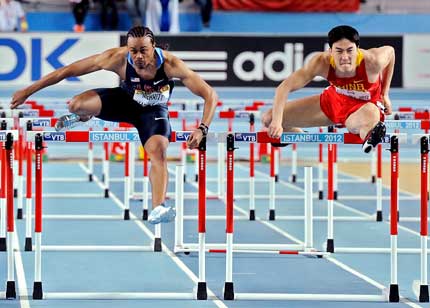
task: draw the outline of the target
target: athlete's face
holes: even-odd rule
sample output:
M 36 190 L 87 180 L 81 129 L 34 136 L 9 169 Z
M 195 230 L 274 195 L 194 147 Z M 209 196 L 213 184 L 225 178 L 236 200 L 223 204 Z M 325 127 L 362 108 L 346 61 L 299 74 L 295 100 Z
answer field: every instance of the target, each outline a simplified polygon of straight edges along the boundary
M 153 63 L 155 59 L 154 54 L 154 46 L 151 41 L 150 37 L 129 37 L 127 43 L 128 49 L 133 61 L 133 62 L 137 69 L 145 69 L 149 67 Z
M 342 39 L 332 44 L 330 51 L 332 56 L 334 60 L 337 70 L 343 73 L 346 73 L 355 71 L 355 65 L 357 57 L 358 51 L 356 44 L 352 42 L 347 39 Z

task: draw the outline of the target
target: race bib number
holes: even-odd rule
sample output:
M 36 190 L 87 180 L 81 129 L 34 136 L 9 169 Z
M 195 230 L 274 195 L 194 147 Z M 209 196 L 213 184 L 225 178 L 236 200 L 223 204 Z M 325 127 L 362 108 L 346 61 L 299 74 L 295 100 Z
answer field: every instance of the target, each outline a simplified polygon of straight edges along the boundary
M 356 99 L 361 100 L 369 101 L 371 98 L 371 96 L 369 92 L 365 91 L 360 91 L 343 89 L 341 88 L 335 87 L 337 93 L 343 95 Z
M 170 94 L 170 87 L 171 86 L 167 85 L 160 89 L 160 91 L 147 92 L 142 90 L 135 90 L 133 97 L 133 101 L 134 100 L 143 106 L 165 105 L 168 102 Z

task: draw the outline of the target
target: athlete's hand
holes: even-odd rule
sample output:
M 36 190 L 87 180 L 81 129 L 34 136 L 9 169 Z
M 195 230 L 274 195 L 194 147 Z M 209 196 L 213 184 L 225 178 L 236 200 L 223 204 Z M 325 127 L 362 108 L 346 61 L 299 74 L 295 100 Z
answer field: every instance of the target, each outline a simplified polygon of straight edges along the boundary
M 283 133 L 283 129 L 281 124 L 275 123 L 273 120 L 268 127 L 268 136 L 272 138 L 280 138 L 282 133 Z
M 384 104 L 385 109 L 384 113 L 387 115 L 391 115 L 392 113 L 392 106 L 391 101 L 388 95 L 387 93 L 387 95 L 383 95 L 382 100 L 383 106 Z
M 187 145 L 189 149 L 193 149 L 198 147 L 200 143 L 203 138 L 203 133 L 200 129 L 196 128 L 191 134 L 188 140 L 187 141 Z
M 24 89 L 17 91 L 13 94 L 10 106 L 11 109 L 14 109 L 25 102 L 29 95 L 26 93 L 25 89 Z

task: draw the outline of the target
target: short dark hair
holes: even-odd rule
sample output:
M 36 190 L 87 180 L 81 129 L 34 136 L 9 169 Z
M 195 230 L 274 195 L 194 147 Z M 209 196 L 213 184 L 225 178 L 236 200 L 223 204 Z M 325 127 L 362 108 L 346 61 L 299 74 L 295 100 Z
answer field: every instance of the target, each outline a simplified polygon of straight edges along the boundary
M 152 31 L 152 30 L 147 27 L 141 26 L 135 26 L 130 29 L 127 34 L 127 39 L 130 37 L 136 37 L 134 38 L 143 37 L 149 37 L 153 45 L 155 41 L 153 32 Z
M 356 44 L 357 47 L 359 47 L 360 39 L 358 31 L 354 28 L 350 26 L 346 25 L 341 25 L 333 28 L 329 31 L 328 36 L 328 41 L 330 48 L 332 47 L 333 43 L 345 38 L 346 39 Z

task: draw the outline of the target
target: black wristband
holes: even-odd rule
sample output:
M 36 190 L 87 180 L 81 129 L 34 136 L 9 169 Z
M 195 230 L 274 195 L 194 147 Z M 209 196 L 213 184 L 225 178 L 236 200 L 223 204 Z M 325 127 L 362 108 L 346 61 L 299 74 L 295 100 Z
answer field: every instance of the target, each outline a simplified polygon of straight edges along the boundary
M 203 136 L 206 136 L 208 133 L 208 126 L 203 123 L 200 123 L 199 127 L 197 128 L 200 129 L 202 132 Z

